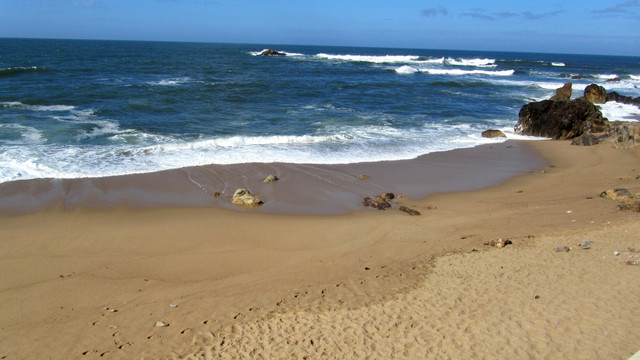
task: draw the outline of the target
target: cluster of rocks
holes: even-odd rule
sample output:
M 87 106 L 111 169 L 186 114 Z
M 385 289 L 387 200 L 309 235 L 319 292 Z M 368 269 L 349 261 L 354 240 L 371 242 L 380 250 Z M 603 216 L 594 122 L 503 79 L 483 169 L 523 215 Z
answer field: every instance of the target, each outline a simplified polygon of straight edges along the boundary
M 243 188 L 238 188 L 234 193 L 231 200 L 232 204 L 239 206 L 253 207 L 261 205 L 265 203 L 257 196 L 247 189 Z M 269 175 L 262 181 L 265 183 L 272 183 L 277 181 L 280 179 L 274 175 Z
M 391 193 L 384 193 L 376 196 L 376 200 L 366 196 L 363 200 L 363 205 L 366 207 L 371 207 L 378 210 L 386 210 L 392 208 L 391 201 L 396 198 L 395 194 Z M 418 211 L 405 206 L 401 206 L 397 209 L 413 216 L 420 215 L 422 214 Z
M 619 203 L 618 208 L 622 211 L 627 211 L 640 212 L 640 197 L 633 195 L 629 190 L 622 188 L 617 189 L 610 189 L 605 191 L 600 194 L 600 197 L 609 199 L 617 201 Z
M 603 104 L 609 101 L 613 101 L 640 106 L 640 97 L 634 98 L 622 95 L 615 92 L 607 93 L 605 88 L 596 84 L 591 84 L 585 88 L 584 95 L 571 101 L 572 89 L 572 83 L 567 83 L 562 87 L 556 90 L 556 94 L 548 100 L 532 102 L 523 106 L 519 113 L 519 120 L 514 129 L 516 134 L 535 136 L 562 140 L 571 138 L 574 145 L 593 145 L 603 142 L 609 142 L 625 147 L 636 146 L 640 141 L 640 122 L 611 122 L 604 118 L 597 104 Z

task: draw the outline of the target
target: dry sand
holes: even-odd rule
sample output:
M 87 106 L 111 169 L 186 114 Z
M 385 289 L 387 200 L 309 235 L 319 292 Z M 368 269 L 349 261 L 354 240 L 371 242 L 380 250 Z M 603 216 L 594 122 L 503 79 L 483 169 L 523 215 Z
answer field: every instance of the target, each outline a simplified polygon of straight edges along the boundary
M 549 163 L 536 170 L 486 189 L 431 195 L 418 201 L 406 196 L 397 202 L 419 210 L 423 216 L 409 216 L 394 209 L 381 212 L 370 210 L 335 216 L 293 216 L 210 207 L 156 207 L 136 210 L 122 204 L 109 208 L 58 207 L 17 216 L 0 215 L 0 359 L 48 358 L 53 359 L 209 358 L 266 359 L 433 359 L 488 358 L 627 359 L 640 348 L 640 266 L 626 265 L 628 257 L 640 257 L 640 221 L 638 213 L 618 211 L 616 202 L 597 196 L 606 189 L 627 187 L 634 194 L 640 192 L 640 150 L 613 149 L 606 144 L 586 148 L 552 141 L 530 143 Z M 484 244 L 499 238 L 514 242 L 501 250 Z M 588 239 L 594 243 L 585 251 L 578 244 Z M 569 252 L 556 252 L 556 247 L 573 247 Z M 156 327 L 158 321 L 170 326 Z

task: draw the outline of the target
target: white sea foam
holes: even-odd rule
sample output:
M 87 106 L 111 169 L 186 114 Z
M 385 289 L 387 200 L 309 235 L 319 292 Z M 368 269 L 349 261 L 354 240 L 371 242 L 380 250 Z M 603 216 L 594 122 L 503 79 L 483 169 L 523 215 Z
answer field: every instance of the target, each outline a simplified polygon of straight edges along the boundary
M 183 84 L 191 81 L 192 79 L 188 77 L 179 77 L 177 78 L 171 78 L 163 79 L 158 81 L 154 81 L 146 82 L 150 85 L 159 86 L 175 86 Z
M 154 135 L 128 129 L 115 128 L 116 122 L 103 126 L 87 136 L 97 136 L 101 133 L 113 133 L 111 145 L 51 145 L 36 143 L 32 146 L 5 146 L 5 151 L 0 154 L 0 182 L 22 179 L 47 177 L 70 178 L 104 176 L 149 172 L 168 169 L 209 164 L 227 164 L 253 162 L 325 163 L 330 164 L 409 159 L 425 153 L 479 145 L 503 140 L 487 139 L 477 136 L 481 129 L 467 124 L 432 124 L 423 128 L 405 131 L 386 126 L 362 126 L 327 128 L 326 135 L 293 135 L 206 137 L 190 140 L 184 140 L 168 135 L 164 136 Z
M 29 145 L 37 144 L 42 142 L 42 133 L 37 129 L 33 127 L 20 125 L 21 124 L 0 124 L 0 144 L 5 145 L 20 145 L 24 144 Z M 13 133 L 20 136 L 19 140 L 9 140 L 10 138 L 6 133 Z
M 640 75 L 630 75 L 630 78 L 635 81 L 640 81 Z
M 566 66 L 565 63 L 561 62 L 552 62 L 551 65 L 557 67 L 564 67 Z
M 4 108 L 19 107 L 25 108 L 34 111 L 47 112 L 45 111 L 56 112 L 70 111 L 75 109 L 75 106 L 67 105 L 32 105 L 24 104 L 20 102 L 0 102 L 0 103 Z
M 619 103 L 611 101 L 606 103 L 599 105 L 601 109 L 602 114 L 610 121 L 636 121 L 640 120 L 640 108 L 634 105 Z

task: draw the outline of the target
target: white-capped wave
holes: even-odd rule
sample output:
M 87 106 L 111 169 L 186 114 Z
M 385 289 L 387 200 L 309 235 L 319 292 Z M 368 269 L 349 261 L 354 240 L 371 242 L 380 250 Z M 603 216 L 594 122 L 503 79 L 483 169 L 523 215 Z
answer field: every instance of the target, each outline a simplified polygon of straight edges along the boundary
M 413 74 L 419 71 L 419 70 L 415 68 L 408 65 L 403 65 L 403 66 L 396 68 L 395 71 L 400 74 Z
M 75 109 L 75 106 L 67 105 L 32 105 L 26 104 L 19 102 L 2 102 L 0 103 L 4 108 L 19 107 L 28 109 L 32 111 L 38 111 L 43 112 L 47 111 L 54 112 L 70 111 Z
M 457 59 L 449 58 L 445 60 L 445 64 L 450 65 L 459 66 L 482 67 L 496 67 L 495 59 L 482 58 L 462 59 Z
M 611 80 L 617 78 L 619 77 L 615 74 L 596 74 L 595 77 L 602 79 L 609 80 Z
M 630 75 L 630 78 L 635 81 L 640 81 L 640 75 Z
M 380 56 L 362 55 L 339 55 L 320 53 L 316 55 L 316 56 L 322 59 L 333 60 L 347 61 L 358 62 L 381 63 L 400 63 L 417 62 L 420 58 L 419 56 L 401 55 L 384 55 Z
M 552 62 L 551 65 L 555 67 L 565 67 L 566 65 L 565 63 L 561 62 Z
M 499 71 L 481 70 L 446 69 L 426 68 L 420 68 L 419 71 L 427 73 L 433 75 L 450 75 L 454 76 L 473 75 L 499 76 L 511 76 L 516 72 L 513 70 L 503 70 Z

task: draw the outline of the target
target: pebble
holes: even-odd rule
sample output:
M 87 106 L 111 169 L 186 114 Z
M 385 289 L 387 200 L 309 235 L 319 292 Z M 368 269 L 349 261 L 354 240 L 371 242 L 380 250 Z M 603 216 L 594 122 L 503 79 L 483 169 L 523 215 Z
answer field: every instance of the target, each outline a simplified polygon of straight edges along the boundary
M 168 327 L 169 325 L 169 324 L 163 321 L 157 321 L 155 325 L 157 327 Z

